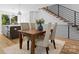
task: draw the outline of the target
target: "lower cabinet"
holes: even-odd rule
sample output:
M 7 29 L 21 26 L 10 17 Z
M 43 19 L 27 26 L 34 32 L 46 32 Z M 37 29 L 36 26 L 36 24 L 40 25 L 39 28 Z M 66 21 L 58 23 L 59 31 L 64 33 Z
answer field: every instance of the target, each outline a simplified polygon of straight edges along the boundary
M 21 30 L 21 26 L 13 26 L 9 25 L 5 25 L 2 27 L 3 31 L 2 29 L 3 35 L 4 35 L 9 38 L 11 39 L 15 39 L 19 37 L 19 33 L 18 30 Z

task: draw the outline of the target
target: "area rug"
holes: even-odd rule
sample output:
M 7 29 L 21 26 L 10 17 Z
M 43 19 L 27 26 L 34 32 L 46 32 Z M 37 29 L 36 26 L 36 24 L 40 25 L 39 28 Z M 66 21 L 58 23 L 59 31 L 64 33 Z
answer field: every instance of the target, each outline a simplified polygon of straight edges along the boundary
M 21 49 L 19 49 L 19 44 L 16 44 L 12 46 L 5 48 L 4 51 L 5 54 L 30 54 L 30 51 L 31 47 L 28 51 L 27 48 L 27 44 L 25 40 L 23 43 L 23 48 Z M 56 49 L 54 49 L 53 44 L 54 43 L 50 43 L 49 50 L 49 54 L 59 54 L 61 51 L 65 43 L 66 42 L 58 39 L 55 39 L 56 45 Z M 36 47 L 35 50 L 35 54 L 46 54 L 46 52 L 45 48 L 41 47 Z

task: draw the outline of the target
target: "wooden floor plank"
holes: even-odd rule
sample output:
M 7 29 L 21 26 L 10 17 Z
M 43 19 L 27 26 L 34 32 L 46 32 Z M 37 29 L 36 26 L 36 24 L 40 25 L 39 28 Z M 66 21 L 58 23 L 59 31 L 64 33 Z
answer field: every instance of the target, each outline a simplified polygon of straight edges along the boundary
M 63 40 L 65 41 L 65 44 L 61 52 L 62 53 L 68 54 L 75 53 L 73 54 L 78 53 L 79 53 L 79 40 L 73 40 L 65 38 L 58 36 L 56 36 L 56 39 Z M 3 35 L 0 35 L 0 49 L 4 49 L 5 48 L 13 45 L 19 43 L 19 38 L 15 39 L 13 39 L 13 40 L 8 38 Z

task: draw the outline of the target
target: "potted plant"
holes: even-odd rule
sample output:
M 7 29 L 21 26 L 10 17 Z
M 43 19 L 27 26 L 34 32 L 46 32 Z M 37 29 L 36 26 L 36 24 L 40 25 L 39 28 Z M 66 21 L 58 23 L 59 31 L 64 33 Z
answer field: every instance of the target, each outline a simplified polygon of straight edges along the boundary
M 43 28 L 42 24 L 44 24 L 44 19 L 42 18 L 38 19 L 37 18 L 36 22 L 38 26 L 38 30 L 41 31 L 43 30 Z

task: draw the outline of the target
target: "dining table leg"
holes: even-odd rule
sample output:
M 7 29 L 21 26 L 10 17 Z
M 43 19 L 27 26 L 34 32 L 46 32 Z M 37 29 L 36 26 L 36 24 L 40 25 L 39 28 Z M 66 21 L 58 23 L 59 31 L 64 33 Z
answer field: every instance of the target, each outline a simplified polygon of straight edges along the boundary
M 35 35 L 31 35 L 31 54 L 34 54 L 35 52 Z
M 20 41 L 19 39 L 20 49 L 22 49 L 22 45 L 23 41 L 22 37 L 22 33 L 20 31 L 19 36 Z

